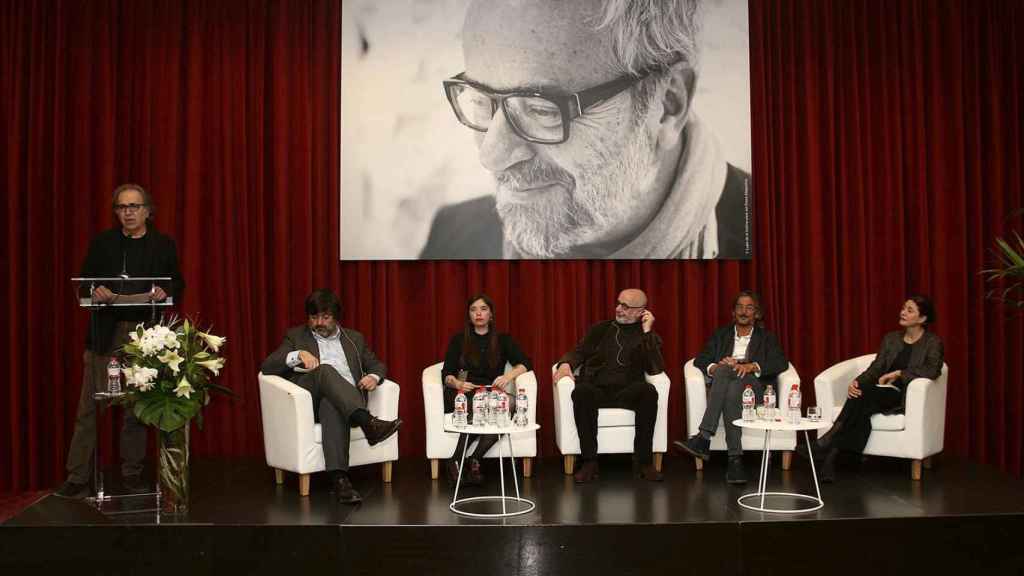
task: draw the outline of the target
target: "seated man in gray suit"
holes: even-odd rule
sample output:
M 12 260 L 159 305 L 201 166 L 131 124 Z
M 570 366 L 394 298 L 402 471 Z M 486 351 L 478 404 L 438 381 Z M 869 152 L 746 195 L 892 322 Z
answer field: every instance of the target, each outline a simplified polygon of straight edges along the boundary
M 748 480 L 742 460 L 742 430 L 732 422 L 742 416 L 742 393 L 748 384 L 752 387 L 757 401 L 761 400 L 765 387 L 770 384 L 775 386 L 778 375 L 785 371 L 789 365 L 776 336 L 761 326 L 762 315 L 760 302 L 756 293 L 742 290 L 733 302 L 733 322 L 715 331 L 693 364 L 705 374 L 710 387 L 708 403 L 697 434 L 686 441 L 674 441 L 676 447 L 696 457 L 706 460 L 710 458 L 710 440 L 717 430 L 720 417 L 724 420 L 728 458 L 726 481 L 733 484 L 742 484 Z
M 310 293 L 305 302 L 307 324 L 289 329 L 280 347 L 262 362 L 262 373 L 282 376 L 310 392 L 321 427 L 326 469 L 333 474 L 332 482 L 341 503 L 355 503 L 361 501 L 361 497 L 351 484 L 348 473 L 350 426 L 362 427 L 368 443 L 372 446 L 388 438 L 398 430 L 402 420 L 383 421 L 368 413 L 366 395 L 384 379 L 386 368 L 366 345 L 363 336 L 358 332 L 340 327 L 337 322 L 341 309 L 340 301 L 333 292 L 323 289 Z
M 426 259 L 550 258 L 665 259 L 750 258 L 750 175 L 729 164 L 712 130 L 691 108 L 698 75 L 700 13 L 694 0 L 635 0 L 628 2 L 581 0 L 491 0 L 474 2 L 468 10 L 462 33 L 466 70 L 442 82 L 455 119 L 475 131 L 480 163 L 495 177 L 495 193 L 439 209 L 420 257 Z

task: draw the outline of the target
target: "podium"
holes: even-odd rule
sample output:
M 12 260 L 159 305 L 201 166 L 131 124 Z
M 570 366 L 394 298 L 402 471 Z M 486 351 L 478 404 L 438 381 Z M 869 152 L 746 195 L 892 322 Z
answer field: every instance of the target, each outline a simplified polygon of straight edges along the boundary
M 132 308 L 146 307 L 152 310 L 151 321 L 156 322 L 157 311 L 172 307 L 174 303 L 171 295 L 158 303 L 151 298 L 159 282 L 172 282 L 172 277 L 133 277 L 123 274 L 116 277 L 71 277 L 71 281 L 76 287 L 79 307 L 93 312 L 105 309 Z M 155 485 L 152 491 L 127 494 L 110 494 L 105 491 L 104 474 L 100 462 L 99 427 L 105 408 L 126 395 L 123 391 L 117 393 L 96 390 L 95 370 L 90 370 L 89 377 L 95 404 L 95 433 L 92 459 L 93 465 L 94 494 L 86 499 L 99 511 L 107 515 L 161 512 L 161 497 L 159 486 Z M 125 295 L 125 301 L 98 302 L 93 299 L 96 286 L 100 285 L 122 290 L 134 286 L 144 286 L 148 282 L 150 298 L 146 300 L 146 292 Z M 95 313 L 91 315 L 89 328 L 92 342 L 97 342 L 97 328 Z M 82 289 L 85 284 L 89 285 L 87 297 Z M 114 506 L 129 502 L 133 505 Z

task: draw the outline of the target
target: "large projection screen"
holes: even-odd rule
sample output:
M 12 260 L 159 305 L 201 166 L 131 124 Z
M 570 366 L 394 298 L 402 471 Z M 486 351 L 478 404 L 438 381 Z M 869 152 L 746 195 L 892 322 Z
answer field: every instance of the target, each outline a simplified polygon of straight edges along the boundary
M 746 259 L 752 256 L 751 135 L 747 0 L 477 0 L 342 0 L 340 259 L 345 260 L 523 259 Z M 621 5 L 633 11 L 650 3 L 659 11 L 679 7 L 656 28 L 637 28 L 630 16 L 607 11 Z M 694 37 L 693 48 L 632 75 L 626 66 L 652 60 L 656 46 L 683 46 Z M 685 28 L 687 22 L 700 28 L 696 35 Z M 640 90 L 651 96 L 639 106 Z

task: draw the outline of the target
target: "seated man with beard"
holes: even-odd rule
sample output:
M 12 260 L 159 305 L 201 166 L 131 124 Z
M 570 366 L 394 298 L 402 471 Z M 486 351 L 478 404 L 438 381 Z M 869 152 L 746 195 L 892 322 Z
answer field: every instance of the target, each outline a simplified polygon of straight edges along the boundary
M 466 71 L 443 82 L 446 94 L 458 121 L 475 131 L 481 163 L 496 179 L 496 194 L 444 207 L 436 214 L 421 259 L 527 258 L 749 258 L 749 175 L 727 163 L 714 136 L 691 109 L 696 79 L 699 0 L 610 0 L 526 1 L 493 0 L 474 3 L 468 10 L 462 34 Z

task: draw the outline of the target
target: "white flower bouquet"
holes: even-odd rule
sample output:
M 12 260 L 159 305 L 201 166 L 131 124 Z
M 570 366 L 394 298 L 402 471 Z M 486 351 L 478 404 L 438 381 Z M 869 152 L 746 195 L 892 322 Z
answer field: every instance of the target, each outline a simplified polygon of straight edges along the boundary
M 193 417 L 198 417 L 197 424 L 202 425 L 200 410 L 209 403 L 211 390 L 233 395 L 231 390 L 212 382 L 212 378 L 218 376 L 226 361 L 218 352 L 227 339 L 199 330 L 192 322 L 172 320 L 147 328 L 140 324 L 130 335 L 130 340 L 123 348 L 126 395 L 137 418 L 145 424 L 157 427 L 164 432 L 172 432 L 186 425 Z

